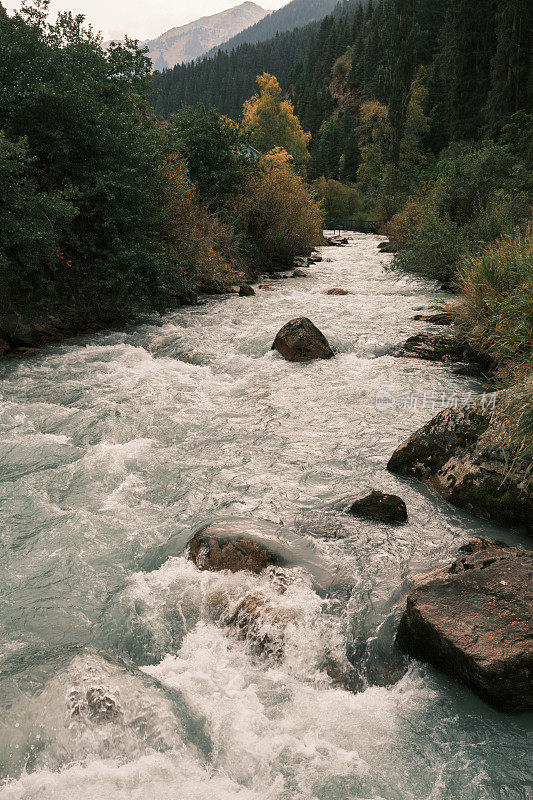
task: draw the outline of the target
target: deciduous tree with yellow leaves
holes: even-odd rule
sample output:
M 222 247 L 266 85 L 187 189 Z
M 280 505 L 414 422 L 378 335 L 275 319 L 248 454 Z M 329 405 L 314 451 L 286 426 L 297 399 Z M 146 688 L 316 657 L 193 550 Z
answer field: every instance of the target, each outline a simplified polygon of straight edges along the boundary
M 310 156 L 307 149 L 311 136 L 304 131 L 290 101 L 283 98 L 282 91 L 277 78 L 265 72 L 256 78 L 260 92 L 245 102 L 243 109 L 243 123 L 253 145 L 262 153 L 267 153 L 275 148 L 283 148 L 292 158 L 292 164 L 298 173 L 303 174 Z

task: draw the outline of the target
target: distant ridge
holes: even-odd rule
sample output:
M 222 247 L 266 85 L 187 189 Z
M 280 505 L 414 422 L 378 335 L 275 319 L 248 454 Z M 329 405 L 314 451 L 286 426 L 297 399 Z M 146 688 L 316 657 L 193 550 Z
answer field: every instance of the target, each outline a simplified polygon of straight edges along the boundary
M 178 64 L 190 62 L 200 57 L 212 49 L 217 49 L 220 44 L 244 29 L 252 26 L 266 16 L 268 12 L 255 3 L 248 0 L 241 4 L 225 11 L 212 15 L 203 17 L 188 24 L 170 29 L 158 37 L 140 42 L 140 46 L 147 46 L 154 70 L 162 70 L 173 67 Z M 108 41 L 103 47 L 109 46 Z
M 229 52 L 243 44 L 253 44 L 265 41 L 281 33 L 292 30 L 322 19 L 332 12 L 339 3 L 339 0 L 294 0 L 278 10 L 269 13 L 246 29 L 242 30 L 208 52 L 208 56 L 214 55 L 219 49 Z

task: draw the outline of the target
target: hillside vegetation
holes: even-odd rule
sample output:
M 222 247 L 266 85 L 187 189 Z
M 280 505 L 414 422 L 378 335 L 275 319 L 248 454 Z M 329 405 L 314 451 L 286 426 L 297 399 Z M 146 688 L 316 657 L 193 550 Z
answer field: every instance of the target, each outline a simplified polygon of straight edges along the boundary
M 156 75 L 157 106 L 164 114 L 184 102 L 204 101 L 236 116 L 256 74 L 263 69 L 276 76 L 310 139 L 306 169 L 328 217 L 380 223 L 397 253 L 393 266 L 432 277 L 463 294 L 457 325 L 484 362 L 491 363 L 502 385 L 517 382 L 521 422 L 533 419 L 530 381 L 533 338 L 533 274 L 530 225 L 533 190 L 533 79 L 532 75 L 533 5 L 525 0 L 383 0 L 365 5 L 348 1 L 320 22 L 254 46 L 246 45 L 184 69 Z
M 300 252 L 309 252 L 321 239 L 322 215 L 304 182 L 294 171 L 293 159 L 273 142 L 259 160 L 247 153 L 249 135 L 242 125 L 203 108 L 183 110 L 166 124 L 155 116 L 146 99 L 150 84 L 150 62 L 131 41 L 103 51 L 99 39 L 83 27 L 83 18 L 63 13 L 52 26 L 46 22 L 47 4 L 40 1 L 9 17 L 0 6 L 0 86 L 0 294 L 4 311 L 0 319 L 0 339 L 9 334 L 1 319 L 14 313 L 43 321 L 50 315 L 96 320 L 123 316 L 145 310 L 165 308 L 192 297 L 198 291 L 223 290 L 250 270 L 270 269 Z M 268 218 L 269 231 L 260 237 L 251 221 L 260 212 L 267 195 L 277 219 Z M 286 122 L 297 124 L 289 108 Z

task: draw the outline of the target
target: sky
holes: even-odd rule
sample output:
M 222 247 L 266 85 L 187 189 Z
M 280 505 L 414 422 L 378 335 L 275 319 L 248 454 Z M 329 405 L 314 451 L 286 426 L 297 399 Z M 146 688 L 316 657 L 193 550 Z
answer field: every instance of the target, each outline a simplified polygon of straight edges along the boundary
M 167 0 L 51 0 L 50 7 L 53 18 L 58 11 L 71 11 L 76 14 L 81 13 L 85 15 L 87 22 L 92 24 L 94 29 L 102 32 L 104 40 L 123 38 L 124 34 L 141 40 L 155 37 L 173 27 L 185 24 L 204 16 L 213 14 L 239 5 L 244 0 Z M 278 9 L 290 0 L 253 0 L 258 5 L 269 10 Z M 20 7 L 20 2 L 11 3 L 1 0 L 9 14 Z

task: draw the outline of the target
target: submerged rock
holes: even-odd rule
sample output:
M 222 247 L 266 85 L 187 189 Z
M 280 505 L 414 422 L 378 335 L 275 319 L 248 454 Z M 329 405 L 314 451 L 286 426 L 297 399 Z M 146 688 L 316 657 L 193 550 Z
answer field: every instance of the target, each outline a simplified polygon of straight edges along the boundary
M 381 522 L 399 523 L 407 521 L 407 511 L 405 503 L 400 497 L 392 494 L 385 494 L 380 491 L 372 491 L 370 494 L 354 502 L 349 509 L 349 513 L 357 517 L 364 519 Z
M 302 362 L 317 359 L 331 359 L 334 354 L 326 338 L 316 326 L 307 318 L 302 317 L 291 320 L 279 331 L 271 348 L 278 351 L 287 361 Z
M 468 348 L 466 344 L 458 338 L 450 335 L 421 333 L 408 338 L 404 344 L 394 350 L 394 355 L 398 357 L 415 358 L 446 363 L 462 362 L 468 359 Z
M 428 662 L 467 685 L 488 702 L 502 709 L 516 711 L 533 708 L 533 552 L 511 548 L 490 548 L 463 557 L 449 566 L 439 568 L 419 578 L 407 599 L 407 606 L 397 631 L 397 642 L 404 651 L 418 659 Z
M 242 284 L 239 288 L 239 296 L 244 297 L 254 296 L 255 292 L 253 288 L 248 284 Z
M 66 699 L 69 712 L 71 717 L 81 717 L 85 715 L 89 718 L 100 722 L 115 720 L 121 716 L 122 712 L 116 695 L 108 689 L 101 686 L 92 686 L 84 693 L 77 689 L 71 690 Z
M 501 419 L 506 400 L 504 392 L 482 396 L 466 406 L 453 407 L 443 410 L 396 449 L 387 466 L 388 470 L 398 475 L 415 478 L 423 482 L 447 501 L 469 512 L 494 522 L 533 533 L 533 480 L 529 461 L 521 456 L 518 447 L 509 445 L 508 435 Z
M 454 316 L 452 312 L 446 311 L 441 312 L 429 314 L 419 313 L 414 315 L 413 319 L 416 321 L 422 321 L 438 325 L 451 325 L 454 320 Z
M 235 572 L 246 570 L 257 574 L 270 565 L 274 565 L 278 562 L 276 556 L 265 547 L 254 541 L 245 537 L 231 538 L 221 538 L 216 535 L 213 525 L 196 534 L 189 542 L 187 546 L 187 557 L 201 570 L 215 571 L 228 570 Z
M 349 291 L 342 288 L 333 288 L 326 291 L 326 295 L 337 296 L 343 296 L 348 295 L 351 293 Z
M 332 236 L 330 237 L 325 237 L 325 243 L 329 246 L 346 246 L 349 242 L 348 238 L 340 236 Z
M 310 275 L 306 271 L 300 268 L 298 268 L 293 271 L 292 276 L 294 278 L 306 278 Z

